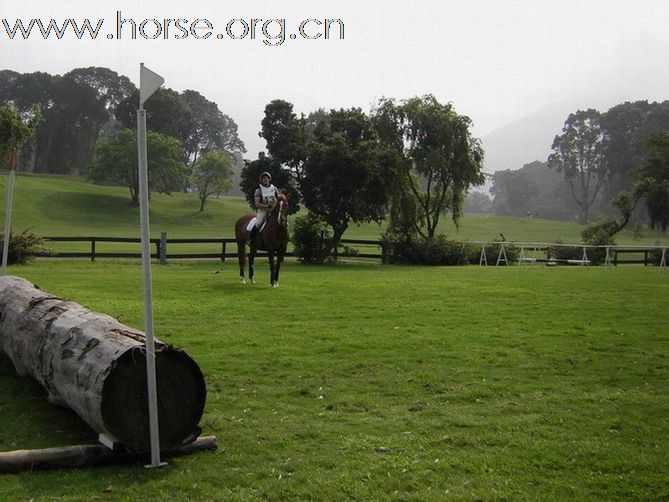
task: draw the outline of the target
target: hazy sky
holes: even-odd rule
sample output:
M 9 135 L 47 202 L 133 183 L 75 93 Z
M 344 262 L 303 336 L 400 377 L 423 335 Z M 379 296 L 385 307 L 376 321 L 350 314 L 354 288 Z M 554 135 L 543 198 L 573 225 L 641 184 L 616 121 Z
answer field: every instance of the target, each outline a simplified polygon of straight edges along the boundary
M 308 113 L 318 108 L 360 107 L 367 112 L 380 97 L 406 98 L 431 92 L 442 102 L 452 102 L 459 113 L 472 117 L 477 137 L 558 101 L 574 102 L 579 107 L 592 106 L 601 109 L 631 99 L 663 100 L 669 98 L 669 2 L 665 0 L 608 1 L 590 0 L 543 1 L 539 0 L 400 1 L 352 0 L 324 1 L 274 0 L 240 1 L 79 1 L 69 2 L 0 0 L 0 68 L 23 72 L 42 71 L 60 75 L 76 67 L 103 66 L 129 77 L 138 86 L 140 61 L 166 79 L 166 86 L 178 91 L 195 88 L 236 121 L 251 158 L 265 145 L 257 135 L 265 104 L 278 97 L 294 103 L 296 112 Z M 36 27 L 27 41 L 18 35 L 10 41 L 3 18 L 11 29 L 19 17 L 26 26 L 32 18 L 40 18 L 46 27 L 52 17 L 61 25 L 69 17 L 81 24 L 87 17 L 94 26 L 103 20 L 98 38 L 78 40 L 70 31 L 61 39 L 43 40 Z M 201 20 L 187 38 L 171 21 L 165 40 L 165 19 L 181 19 L 180 26 L 190 29 L 192 21 Z M 340 19 L 344 25 L 344 39 L 340 39 L 339 23 L 331 24 L 330 40 L 323 37 L 324 19 Z M 138 31 L 133 41 L 131 22 L 124 23 L 119 41 L 116 27 L 119 10 L 122 19 L 134 21 Z M 305 19 L 304 34 L 315 39 L 304 40 L 297 29 Z M 255 23 L 255 39 L 251 38 L 253 19 L 263 19 Z M 278 21 L 264 22 L 270 19 L 285 19 L 285 29 Z M 277 45 L 282 32 L 286 41 Z

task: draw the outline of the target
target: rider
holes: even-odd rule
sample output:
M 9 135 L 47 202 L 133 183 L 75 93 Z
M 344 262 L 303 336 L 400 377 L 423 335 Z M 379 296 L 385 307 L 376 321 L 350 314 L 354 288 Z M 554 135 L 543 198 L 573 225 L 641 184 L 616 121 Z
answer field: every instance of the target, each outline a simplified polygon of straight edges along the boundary
M 265 171 L 260 176 L 260 183 L 254 194 L 254 203 L 257 211 L 255 224 L 250 232 L 248 241 L 249 245 L 252 243 L 268 213 L 272 210 L 280 193 L 278 189 L 271 183 L 272 178 L 270 173 Z

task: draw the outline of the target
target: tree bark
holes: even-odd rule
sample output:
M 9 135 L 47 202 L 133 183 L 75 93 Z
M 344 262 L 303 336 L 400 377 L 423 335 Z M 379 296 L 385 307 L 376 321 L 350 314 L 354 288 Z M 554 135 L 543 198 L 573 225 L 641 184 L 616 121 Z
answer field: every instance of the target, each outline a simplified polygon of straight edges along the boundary
M 150 450 L 144 333 L 124 325 L 107 315 L 93 312 L 78 304 L 47 294 L 20 277 L 4 276 L 0 278 L 0 347 L 11 359 L 19 375 L 32 377 L 46 389 L 50 402 L 71 408 L 98 434 L 106 434 L 132 450 L 145 452 Z M 204 378 L 197 364 L 183 351 L 156 340 L 156 370 L 158 389 L 158 410 L 161 450 L 171 449 L 194 441 L 200 432 L 198 424 L 203 412 L 206 395 Z

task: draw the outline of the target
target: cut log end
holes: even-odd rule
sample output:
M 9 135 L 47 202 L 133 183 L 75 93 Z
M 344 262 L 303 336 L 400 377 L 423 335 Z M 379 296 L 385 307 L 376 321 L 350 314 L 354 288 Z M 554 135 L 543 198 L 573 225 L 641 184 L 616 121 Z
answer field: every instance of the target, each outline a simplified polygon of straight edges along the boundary
M 195 441 L 200 432 L 198 425 L 204 410 L 206 391 L 204 378 L 197 364 L 184 352 L 169 346 L 156 347 L 156 367 L 158 418 L 160 437 L 160 450 L 167 450 Z M 150 451 L 147 377 L 145 352 L 142 346 L 128 351 L 116 361 L 115 366 L 105 380 L 102 392 L 102 417 L 109 432 L 124 445 L 137 451 Z

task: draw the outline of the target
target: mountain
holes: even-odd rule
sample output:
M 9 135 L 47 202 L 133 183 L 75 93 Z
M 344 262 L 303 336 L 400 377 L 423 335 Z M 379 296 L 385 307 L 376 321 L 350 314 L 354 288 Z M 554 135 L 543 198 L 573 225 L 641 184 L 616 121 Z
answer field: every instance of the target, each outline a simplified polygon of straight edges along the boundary
M 560 133 L 563 125 L 569 114 L 575 112 L 578 108 L 572 103 L 562 102 L 551 104 L 534 113 L 496 129 L 481 138 L 482 143 L 485 153 L 484 167 L 486 172 L 491 174 L 499 170 L 516 170 L 527 164 L 536 160 L 545 161 L 551 152 L 551 146 L 555 136 Z

